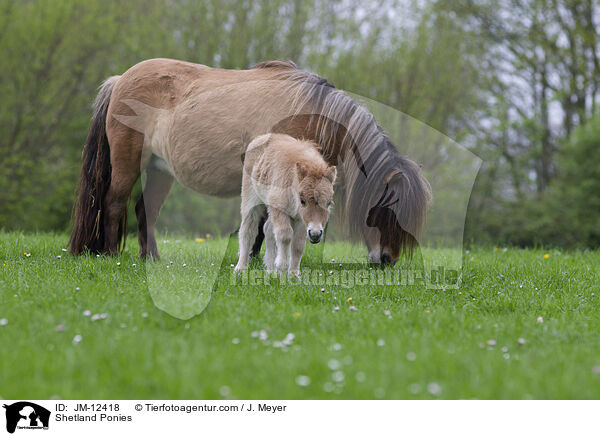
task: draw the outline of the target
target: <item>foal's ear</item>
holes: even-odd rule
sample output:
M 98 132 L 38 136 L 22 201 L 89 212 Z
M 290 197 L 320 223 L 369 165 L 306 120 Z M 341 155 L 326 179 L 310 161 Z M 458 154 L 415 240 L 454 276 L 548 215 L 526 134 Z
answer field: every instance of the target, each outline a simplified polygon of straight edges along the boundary
M 296 171 L 298 176 L 298 180 L 302 180 L 306 177 L 307 173 L 307 169 L 304 164 L 300 163 L 296 163 Z
M 397 169 L 392 171 L 385 176 L 383 180 L 383 183 L 386 184 L 393 180 L 395 178 L 401 177 L 403 173 L 402 170 Z
M 334 184 L 337 176 L 337 170 L 335 166 L 330 166 L 327 170 L 325 174 L 325 177 L 333 184 Z

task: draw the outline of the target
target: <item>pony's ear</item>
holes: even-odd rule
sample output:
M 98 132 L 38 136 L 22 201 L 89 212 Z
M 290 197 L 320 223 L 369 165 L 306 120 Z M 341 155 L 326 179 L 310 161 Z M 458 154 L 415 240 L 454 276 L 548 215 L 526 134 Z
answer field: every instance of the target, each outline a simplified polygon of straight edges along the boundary
M 296 163 L 296 170 L 298 178 L 298 180 L 302 180 L 306 177 L 307 173 L 307 169 L 304 164 L 300 163 Z
M 398 178 L 399 177 L 403 174 L 402 170 L 396 169 L 386 175 L 383 180 L 383 183 L 386 184 L 393 180 L 394 178 Z
M 327 170 L 325 174 L 325 177 L 333 184 L 334 184 L 337 176 L 337 170 L 335 166 L 330 166 Z

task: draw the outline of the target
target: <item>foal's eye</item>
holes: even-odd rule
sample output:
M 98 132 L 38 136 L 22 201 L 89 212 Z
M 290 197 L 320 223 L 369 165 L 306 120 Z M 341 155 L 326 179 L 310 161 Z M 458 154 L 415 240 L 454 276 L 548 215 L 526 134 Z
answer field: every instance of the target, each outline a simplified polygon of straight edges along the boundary
M 302 206 L 306 206 L 306 202 L 304 198 L 301 197 L 300 200 Z
M 327 207 L 330 207 L 332 205 L 332 201 L 331 200 L 327 202 Z

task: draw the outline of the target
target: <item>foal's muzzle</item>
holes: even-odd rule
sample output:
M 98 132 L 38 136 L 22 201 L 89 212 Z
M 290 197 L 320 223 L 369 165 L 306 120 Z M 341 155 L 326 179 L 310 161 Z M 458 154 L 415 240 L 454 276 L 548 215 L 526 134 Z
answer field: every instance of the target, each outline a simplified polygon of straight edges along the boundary
M 308 230 L 308 234 L 309 240 L 311 243 L 315 244 L 320 242 L 323 234 L 323 230 Z

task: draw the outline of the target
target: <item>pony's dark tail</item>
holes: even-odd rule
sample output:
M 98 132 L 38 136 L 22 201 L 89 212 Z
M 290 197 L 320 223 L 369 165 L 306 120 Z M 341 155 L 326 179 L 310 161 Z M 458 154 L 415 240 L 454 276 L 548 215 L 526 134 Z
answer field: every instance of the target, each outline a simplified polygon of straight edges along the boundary
M 101 86 L 93 106 L 93 115 L 90 128 L 83 152 L 82 165 L 78 190 L 72 214 L 72 222 L 73 226 L 69 242 L 69 249 L 72 254 L 81 254 L 87 251 L 94 253 L 104 252 L 104 198 L 109 188 L 111 177 L 110 150 L 106 130 L 106 116 L 113 88 L 120 76 L 114 76 L 107 79 Z

